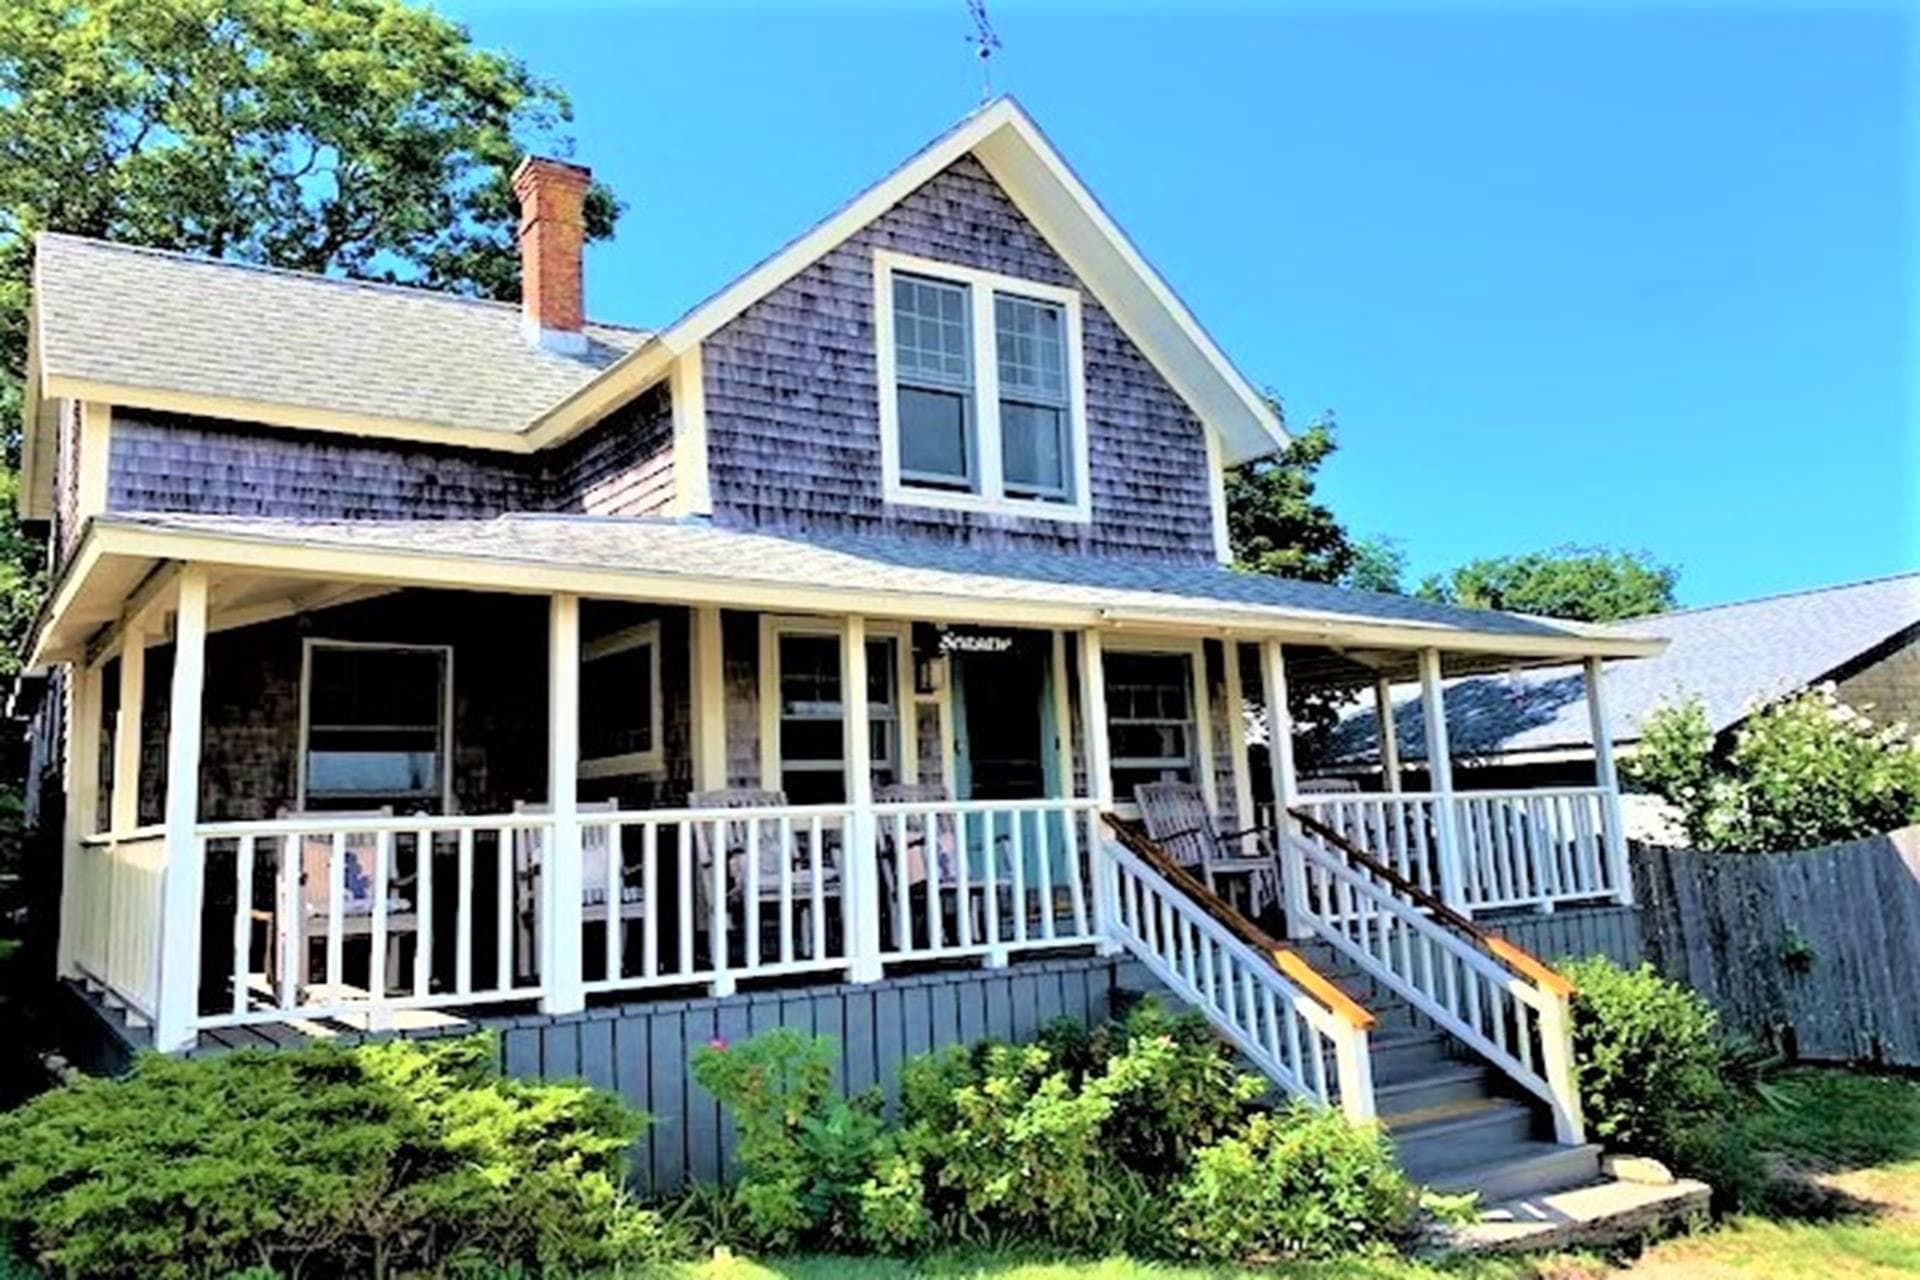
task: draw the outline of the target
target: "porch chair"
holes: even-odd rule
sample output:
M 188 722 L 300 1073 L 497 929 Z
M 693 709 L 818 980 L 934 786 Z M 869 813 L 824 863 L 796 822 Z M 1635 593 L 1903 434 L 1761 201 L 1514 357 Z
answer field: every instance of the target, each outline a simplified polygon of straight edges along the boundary
M 790 860 L 790 878 L 798 954 L 806 954 L 812 938 L 813 874 L 806 845 L 799 835 L 808 828 L 796 821 L 792 851 L 784 850 L 778 821 L 761 822 L 755 852 L 759 869 L 758 898 L 763 929 L 770 918 L 778 928 L 782 860 Z M 716 857 L 724 856 L 727 907 L 745 902 L 750 811 L 738 820 L 694 823 L 695 861 L 696 928 L 708 928 L 712 917 L 711 883 Z M 785 792 L 777 789 L 724 788 L 690 793 L 689 807 L 696 810 L 719 809 L 746 811 L 784 808 L 789 804 Z M 829 923 L 835 917 L 842 890 L 840 855 L 843 834 L 823 830 L 819 853 L 821 895 Z M 761 939 L 752 939 L 751 961 L 759 958 Z M 715 953 L 726 945 L 725 939 L 709 939 Z M 719 830 L 721 848 L 715 849 L 715 830 Z M 770 903 L 776 908 L 770 915 L 764 908 Z
M 330 875 L 333 839 L 330 834 L 312 833 L 299 836 L 299 910 L 279 927 L 293 930 L 294 979 L 299 989 L 311 987 L 313 942 L 325 945 L 331 912 Z M 378 836 L 372 832 L 347 832 L 342 841 L 342 881 L 341 928 L 343 941 L 363 937 L 371 941 L 374 913 L 374 883 Z M 401 971 L 401 948 L 404 937 L 417 933 L 418 919 L 410 895 L 418 874 L 399 876 L 390 862 L 386 923 L 387 951 L 385 975 L 390 983 Z M 362 811 L 302 811 L 281 808 L 277 816 L 287 822 L 392 818 L 391 805 Z M 270 960 L 270 971 L 278 962 L 278 947 Z M 329 975 L 344 984 L 344 975 Z M 292 873 L 296 864 L 288 864 L 287 873 Z
M 515 970 L 519 982 L 532 979 L 540 938 L 541 869 L 544 864 L 545 832 L 543 828 L 519 828 L 514 833 L 514 878 L 518 931 Z M 581 918 L 584 923 L 606 922 L 606 879 L 617 829 L 609 825 L 593 824 L 581 827 Z M 644 890 L 633 882 L 623 856 L 618 877 L 620 900 L 618 915 L 621 928 L 645 915 Z M 575 806 L 578 814 L 610 814 L 617 810 L 617 801 L 580 802 Z M 520 814 L 549 814 L 549 805 L 515 802 L 514 811 Z
M 910 907 L 924 905 L 924 887 L 931 863 L 943 905 L 950 890 L 957 890 L 959 859 L 962 855 L 952 813 L 935 813 L 932 817 L 933 847 L 931 860 L 927 848 L 927 822 L 907 823 L 906 873 Z M 896 832 L 892 821 L 879 823 L 879 874 L 882 886 L 882 920 L 888 929 L 897 929 L 898 875 L 899 851 L 894 843 Z M 952 798 L 944 785 L 936 783 L 887 783 L 874 788 L 877 804 L 949 804 Z M 969 910 L 975 940 L 986 937 L 984 875 L 969 874 Z M 1013 882 L 1008 850 L 1010 835 L 1003 832 L 995 836 L 994 873 L 997 885 L 1011 888 Z M 895 939 L 895 945 L 905 949 L 908 940 Z
M 1221 887 L 1220 880 L 1230 878 L 1244 881 L 1245 911 L 1256 917 L 1268 903 L 1279 902 L 1275 857 L 1268 834 L 1257 826 L 1239 831 L 1221 832 L 1198 785 L 1184 782 L 1153 782 L 1136 786 L 1135 796 L 1147 834 L 1181 865 L 1199 870 L 1208 887 L 1232 902 L 1232 894 Z M 1248 835 L 1256 838 L 1260 853 L 1248 857 L 1238 846 Z

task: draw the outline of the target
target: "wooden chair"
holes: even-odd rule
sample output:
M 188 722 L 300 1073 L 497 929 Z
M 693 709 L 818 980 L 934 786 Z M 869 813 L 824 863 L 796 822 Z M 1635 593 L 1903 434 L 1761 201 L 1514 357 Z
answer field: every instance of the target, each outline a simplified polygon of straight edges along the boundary
M 302 990 L 312 984 L 312 943 L 326 943 L 331 917 L 331 863 L 334 840 L 330 833 L 300 834 L 298 911 L 280 926 L 294 931 L 292 951 L 296 965 L 295 981 Z M 374 916 L 374 885 L 378 838 L 376 832 L 347 832 L 342 840 L 342 876 L 341 929 L 343 940 L 365 938 L 371 941 Z M 390 862 L 388 869 L 386 937 L 387 941 L 386 976 L 389 982 L 399 973 L 403 938 L 418 932 L 418 917 L 410 895 L 418 875 L 399 875 Z M 278 816 L 288 822 L 392 818 L 391 806 L 362 811 L 309 811 L 281 810 Z M 329 978 L 343 982 L 344 975 L 330 974 Z
M 514 837 L 516 916 L 519 926 L 519 944 L 516 956 L 516 973 L 523 982 L 531 977 L 538 952 L 541 911 L 540 890 L 546 832 L 542 827 L 516 829 Z M 617 828 L 604 824 L 583 824 L 581 831 L 581 914 L 583 922 L 606 922 L 606 884 Z M 644 893 L 622 858 L 617 878 L 621 898 L 618 914 L 621 928 L 645 915 Z M 616 801 L 577 803 L 578 814 L 610 814 L 618 810 Z M 550 806 L 515 802 L 515 813 L 542 814 L 550 812 Z
M 906 822 L 904 847 L 910 906 L 924 906 L 923 892 L 930 869 L 936 879 L 939 900 L 945 905 L 958 888 L 960 858 L 973 852 L 961 848 L 953 813 L 937 811 Z M 897 829 L 893 822 L 882 819 L 878 829 L 879 874 L 882 886 L 882 920 L 890 928 L 896 927 L 899 880 L 900 849 L 895 844 Z M 875 788 L 876 804 L 950 805 L 952 798 L 944 785 L 936 783 L 888 783 Z M 969 911 L 975 940 L 986 937 L 984 876 L 970 860 L 968 864 Z M 1012 869 L 1008 848 L 1011 834 L 999 831 L 994 838 L 993 865 L 997 885 L 1012 890 Z M 932 850 L 927 849 L 929 830 L 932 835 Z
M 1154 782 L 1136 786 L 1135 795 L 1146 833 L 1181 865 L 1198 869 L 1208 886 L 1232 902 L 1232 894 L 1223 890 L 1220 880 L 1229 878 L 1244 883 L 1247 914 L 1257 916 L 1268 903 L 1279 901 L 1276 864 L 1267 834 L 1258 827 L 1232 832 L 1221 832 L 1198 786 L 1183 782 Z M 1241 842 L 1250 836 L 1257 840 L 1260 852 L 1252 857 L 1241 851 Z
M 778 819 L 760 822 L 756 850 L 748 850 L 752 810 L 785 808 L 789 803 L 784 792 L 776 789 L 730 788 L 692 792 L 688 807 L 697 810 L 722 809 L 744 811 L 741 819 L 694 823 L 696 928 L 709 928 L 713 911 L 711 888 L 715 857 L 724 857 L 727 905 L 745 902 L 749 855 L 758 859 L 758 903 L 775 905 L 774 912 L 760 911 L 763 928 L 768 919 L 778 925 L 782 864 L 788 864 L 790 892 L 799 942 L 810 946 L 814 876 L 803 823 L 794 822 L 792 849 L 784 848 Z M 819 849 L 820 893 L 829 921 L 834 918 L 841 895 L 840 832 L 823 830 Z M 724 943 L 713 939 L 715 949 Z

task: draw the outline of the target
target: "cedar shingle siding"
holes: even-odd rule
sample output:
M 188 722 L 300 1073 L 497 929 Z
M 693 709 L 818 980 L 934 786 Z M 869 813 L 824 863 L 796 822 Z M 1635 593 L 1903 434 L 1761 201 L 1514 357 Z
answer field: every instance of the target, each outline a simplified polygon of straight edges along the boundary
M 509 511 L 556 510 L 614 515 L 655 515 L 673 495 L 670 395 L 662 383 L 556 451 L 531 458 L 167 415 L 125 408 L 115 409 L 110 437 L 109 506 L 115 510 L 240 514 L 319 519 L 421 519 L 487 516 Z
M 926 535 L 944 541 L 1212 560 L 1214 553 L 1204 435 L 1199 420 L 1090 294 L 1085 296 L 1084 328 L 1093 510 L 1091 525 L 885 506 L 880 457 L 872 250 L 881 247 L 1059 286 L 1080 287 L 1076 277 L 976 160 L 959 160 L 857 234 L 707 339 L 703 350 L 714 519 L 726 525 Z

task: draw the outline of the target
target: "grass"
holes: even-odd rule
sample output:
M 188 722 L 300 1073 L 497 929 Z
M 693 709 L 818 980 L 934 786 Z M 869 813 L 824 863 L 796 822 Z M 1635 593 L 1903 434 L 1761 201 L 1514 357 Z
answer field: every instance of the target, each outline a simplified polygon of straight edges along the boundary
M 1782 1207 L 1769 1215 L 1747 1214 L 1650 1246 L 1636 1256 L 1611 1258 L 1575 1255 L 1418 1261 L 1399 1258 L 1361 1259 L 1269 1269 L 1200 1269 L 1117 1258 L 1093 1261 L 973 1252 L 947 1253 L 910 1261 L 842 1257 L 724 1258 L 678 1269 L 680 1280 L 1066 1280 L 1222 1280 L 1283 1276 L 1290 1280 L 1629 1280 L 1781 1280 L 1809 1276 L 1869 1280 L 1920 1275 L 1920 1081 L 1809 1068 L 1787 1074 L 1774 1089 L 1779 1106 L 1757 1111 L 1745 1121 L 1754 1142 L 1793 1194 L 1776 1196 Z

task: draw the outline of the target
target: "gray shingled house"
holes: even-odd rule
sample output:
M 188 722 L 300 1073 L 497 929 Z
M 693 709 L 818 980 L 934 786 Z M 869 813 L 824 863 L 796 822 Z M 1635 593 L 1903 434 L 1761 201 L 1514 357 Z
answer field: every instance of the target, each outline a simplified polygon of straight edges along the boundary
M 1659 657 L 1608 665 L 1613 747 L 1623 756 L 1634 751 L 1645 718 L 1660 706 L 1691 696 L 1700 700 L 1712 730 L 1726 743 L 1756 706 L 1798 688 L 1832 682 L 1842 699 L 1882 725 L 1920 725 L 1920 572 L 1687 610 L 1615 626 L 1621 633 L 1656 630 L 1670 642 Z M 1580 667 L 1558 666 L 1465 677 L 1445 683 L 1444 700 L 1457 784 L 1468 789 L 1553 786 L 1590 777 L 1593 764 L 1593 725 L 1584 705 Z M 1303 775 L 1356 777 L 1370 787 L 1381 784 L 1379 709 L 1356 703 L 1324 745 L 1301 760 Z M 1417 689 L 1402 687 L 1395 691 L 1390 719 L 1396 730 L 1398 768 L 1425 772 L 1423 711 Z
M 1359 798 L 1300 795 L 1286 732 L 1264 767 L 1280 821 L 1258 833 L 1241 706 L 1286 707 L 1289 687 L 1443 678 L 1537 664 L 1582 663 L 1596 717 L 1604 662 L 1657 652 L 1656 639 L 1241 574 L 1227 568 L 1222 469 L 1280 447 L 1284 426 L 1015 104 L 1001 99 L 970 116 L 844 207 L 672 323 L 651 331 L 587 322 L 581 268 L 583 169 L 533 158 L 519 170 L 526 302 L 518 307 L 50 235 L 37 242 L 22 514 L 48 527 L 55 578 L 30 661 L 52 681 L 35 729 L 36 816 L 59 834 L 61 975 L 127 1039 L 186 1053 L 311 1036 L 498 1026 L 510 1069 L 585 1076 L 625 1091 L 657 1116 L 643 1172 L 659 1185 L 716 1171 L 726 1132 L 685 1078 L 686 1045 L 787 1020 L 843 1035 L 849 1088 L 889 1079 L 902 1053 L 970 1035 L 1025 1035 L 1055 1013 L 1094 1017 L 1129 971 L 1196 1005 L 1283 1090 L 1394 1124 L 1410 1168 L 1483 1189 L 1540 1185 L 1592 1174 L 1569 1067 L 1565 984 L 1490 930 L 1510 913 L 1620 917 L 1629 894 L 1611 761 L 1552 791 L 1455 796 L 1444 770 L 1431 791 Z M 1115 835 L 1146 783 L 1198 816 L 1181 830 Z

